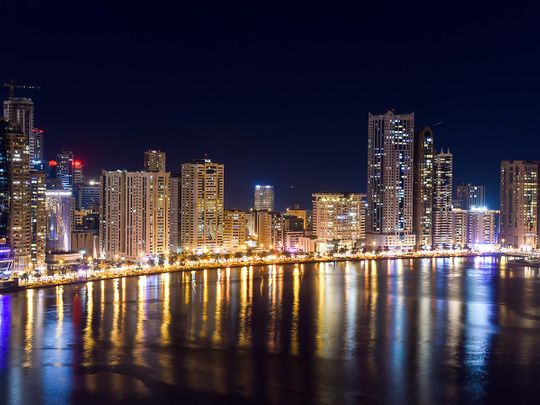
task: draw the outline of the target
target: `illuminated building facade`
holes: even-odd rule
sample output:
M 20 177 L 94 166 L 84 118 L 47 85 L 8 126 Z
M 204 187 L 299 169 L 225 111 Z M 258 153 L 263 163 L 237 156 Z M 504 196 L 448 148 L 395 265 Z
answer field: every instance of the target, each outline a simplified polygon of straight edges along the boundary
M 29 158 L 29 136 L 20 130 L 16 124 L 14 125 L 4 120 L 0 120 L 0 240 L 2 247 L 11 249 L 11 253 L 13 260 L 13 270 L 18 271 L 26 271 L 31 268 L 32 262 L 32 191 Z
M 166 153 L 162 151 L 158 150 L 147 150 L 144 154 L 144 170 L 147 172 L 166 172 Z
M 77 201 L 77 208 L 83 210 L 91 210 L 95 212 L 99 211 L 100 202 L 101 198 L 101 185 L 99 181 L 89 181 L 79 186 L 78 190 Z
M 262 211 L 264 210 L 269 211 L 274 211 L 274 190 L 273 186 L 269 185 L 256 185 L 254 192 L 254 211 Z
M 71 191 L 73 188 L 74 165 L 73 162 L 73 154 L 71 151 L 67 151 L 63 150 L 63 151 L 57 154 L 57 160 L 53 162 L 56 170 L 56 178 L 63 190 L 67 190 Z
M 181 246 L 183 250 L 191 252 L 204 251 L 213 251 L 221 249 L 223 245 L 224 197 L 224 165 L 213 162 L 209 158 L 186 163 L 181 165 L 181 201 L 180 230 Z
M 170 196 L 169 182 L 170 174 L 166 172 L 155 173 L 143 172 L 111 171 L 103 171 L 101 181 L 103 187 L 100 220 L 100 245 L 103 257 L 110 259 L 121 257 L 138 260 L 146 256 L 164 254 L 168 252 L 169 238 L 169 212 Z
M 33 143 L 34 147 L 33 152 L 33 156 L 31 155 L 33 161 L 42 162 L 44 161 L 44 130 L 39 128 L 33 128 Z
M 290 252 L 303 251 L 303 247 L 304 231 L 285 231 L 285 239 L 284 246 L 285 250 Z
M 83 168 L 84 166 L 81 160 L 75 159 L 73 159 L 73 187 L 81 186 L 84 182 L 84 177 Z
M 468 242 L 468 211 L 460 208 L 454 208 L 451 213 L 452 219 L 451 223 L 452 233 L 452 241 L 453 247 L 462 248 L 466 246 Z
M 46 201 L 47 223 L 47 232 L 46 247 L 47 253 L 64 252 L 70 252 L 71 246 L 71 210 L 72 192 L 68 190 L 49 190 L 45 191 Z
M 170 202 L 169 225 L 169 233 L 170 237 L 169 248 L 172 252 L 177 252 L 180 247 L 180 222 L 179 224 L 180 216 L 180 174 L 174 174 L 170 176 Z
M 433 225 L 432 221 L 433 209 L 433 173 L 434 151 L 434 137 L 432 131 L 428 126 L 415 134 L 414 147 L 414 210 L 413 227 L 415 232 L 417 248 L 430 248 L 432 244 L 432 239 Z
M 538 205 L 539 193 L 539 162 L 535 161 L 512 160 L 501 162 L 500 197 L 501 203 L 500 216 L 501 244 L 517 248 L 532 249 L 538 247 L 538 221 L 539 209 Z
M 313 193 L 312 198 L 313 209 L 312 214 L 313 231 L 316 237 L 317 241 L 323 242 L 336 240 L 347 241 L 355 241 L 365 239 L 365 195 L 356 193 Z
M 4 117 L 11 123 L 18 126 L 21 131 L 28 136 L 29 158 L 29 165 L 31 165 L 33 160 L 42 160 L 43 150 L 41 141 L 41 149 L 38 144 L 36 146 L 34 127 L 34 106 L 33 101 L 29 98 L 23 98 L 13 97 L 4 101 Z
M 472 209 L 474 207 L 478 208 L 486 206 L 485 197 L 485 186 L 467 184 L 457 185 L 456 192 L 456 198 L 459 202 L 459 207 L 468 210 Z
M 475 208 L 468 210 L 454 208 L 451 213 L 451 220 L 452 242 L 453 246 L 457 248 L 462 248 L 467 246 L 473 248 L 481 248 L 482 245 L 492 246 L 500 243 L 500 239 L 499 235 L 500 231 L 500 212 L 497 210 L 491 210 L 484 208 Z
M 267 250 L 281 250 L 284 248 L 285 226 L 284 216 L 280 213 L 267 211 L 255 211 L 255 230 L 257 237 L 257 245 L 260 249 Z
M 238 210 L 224 210 L 224 226 L 223 241 L 224 249 L 231 251 L 246 250 L 246 242 L 248 238 L 248 216 L 249 214 L 244 211 Z
M 500 211 L 496 210 L 491 210 L 481 207 L 478 208 L 474 207 L 468 211 L 468 243 L 473 246 L 484 245 L 492 245 L 500 243 L 499 232 L 500 234 Z
M 367 237 L 373 243 L 387 243 L 413 248 L 415 244 L 415 236 L 413 232 L 413 207 L 414 113 L 406 114 L 395 114 L 392 110 L 380 115 L 368 114 L 368 183 L 366 229 Z
M 451 214 L 452 208 L 452 202 L 453 162 L 453 157 L 450 151 L 446 152 L 442 152 L 435 154 L 433 168 L 434 173 L 433 184 L 433 241 L 432 246 L 436 249 L 444 249 L 451 248 L 452 244 Z
M 46 181 L 44 172 L 30 171 L 31 183 L 31 213 L 32 217 L 31 242 L 31 257 L 33 268 L 41 268 L 45 267 L 46 246 L 47 234 L 47 220 L 46 197 Z

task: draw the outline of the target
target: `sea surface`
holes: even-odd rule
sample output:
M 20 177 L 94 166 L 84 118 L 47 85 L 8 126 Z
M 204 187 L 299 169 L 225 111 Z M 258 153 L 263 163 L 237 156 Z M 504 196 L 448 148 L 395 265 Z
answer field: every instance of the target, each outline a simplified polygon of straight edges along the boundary
M 260 266 L 142 276 L 0 294 L 0 404 L 121 403 L 236 403 L 424 403 L 484 402 L 503 403 L 540 403 L 540 278 L 538 269 L 508 266 L 505 259 L 485 257 L 336 262 L 332 263 Z

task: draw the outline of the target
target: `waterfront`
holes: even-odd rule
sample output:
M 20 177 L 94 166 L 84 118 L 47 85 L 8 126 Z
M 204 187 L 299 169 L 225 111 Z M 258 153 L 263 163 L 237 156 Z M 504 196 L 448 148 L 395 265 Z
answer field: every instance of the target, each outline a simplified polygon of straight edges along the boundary
M 0 378 L 2 403 L 91 403 L 115 400 L 134 403 L 158 400 L 164 403 L 195 400 L 202 402 L 312 402 L 316 403 L 493 401 L 522 402 L 540 394 L 540 387 L 536 382 L 540 376 L 540 280 L 537 269 L 507 267 L 505 258 L 478 257 L 413 259 L 273 265 L 173 273 L 106 280 L 23 291 L 0 295 Z

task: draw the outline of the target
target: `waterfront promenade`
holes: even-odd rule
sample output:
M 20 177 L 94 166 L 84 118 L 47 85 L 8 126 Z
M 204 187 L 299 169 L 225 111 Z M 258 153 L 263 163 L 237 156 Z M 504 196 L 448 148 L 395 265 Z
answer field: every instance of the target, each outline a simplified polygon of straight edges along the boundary
M 37 277 L 30 275 L 25 279 L 20 278 L 17 289 L 38 288 L 118 278 L 174 272 L 182 272 L 209 269 L 231 268 L 236 267 L 273 265 L 349 261 L 407 259 L 424 258 L 441 258 L 489 256 L 495 256 L 507 254 L 498 251 L 488 252 L 454 251 L 437 252 L 389 253 L 338 254 L 331 256 L 297 256 L 291 257 L 270 255 L 266 257 L 223 258 L 193 261 L 189 260 L 182 264 L 170 264 L 151 266 L 146 265 L 142 267 L 138 265 L 122 266 L 106 269 L 81 270 L 62 274 L 44 275 Z

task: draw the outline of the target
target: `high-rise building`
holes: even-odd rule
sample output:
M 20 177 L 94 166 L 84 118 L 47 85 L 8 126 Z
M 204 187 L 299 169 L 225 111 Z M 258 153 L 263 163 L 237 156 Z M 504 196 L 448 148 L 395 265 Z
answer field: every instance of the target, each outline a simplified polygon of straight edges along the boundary
M 63 150 L 63 151 L 57 154 L 57 159 L 54 165 L 56 169 L 56 178 L 60 184 L 63 190 L 67 190 L 69 191 L 73 190 L 74 170 L 74 161 L 72 152 Z
M 34 106 L 33 101 L 29 98 L 10 97 L 9 99 L 4 101 L 4 116 L 13 126 L 17 126 L 22 132 L 28 136 L 29 150 L 29 165 L 31 165 L 33 160 L 37 160 L 36 147 L 34 137 Z
M 162 151 L 156 150 L 149 150 L 144 152 L 144 170 L 148 172 L 166 172 L 166 153 Z
M 264 210 L 260 211 L 255 211 L 255 224 L 257 239 L 257 245 L 260 249 L 269 250 L 282 250 L 284 246 L 285 224 L 283 215 L 280 213 Z
M 47 253 L 70 252 L 71 248 L 71 240 L 72 222 L 71 217 L 72 209 L 72 191 L 61 189 L 55 190 L 47 189 L 45 195 L 47 218 L 47 232 L 46 247 Z
M 246 243 L 248 236 L 247 221 L 247 217 L 249 214 L 244 211 L 238 210 L 224 210 L 224 223 L 223 244 L 225 249 L 229 251 L 238 251 L 246 249 Z
M 73 186 L 76 187 L 83 184 L 84 183 L 84 179 L 83 168 L 84 166 L 81 160 L 75 159 L 73 161 Z
M 413 179 L 414 139 L 414 113 L 406 114 L 395 114 L 392 110 L 380 115 L 368 115 L 368 181 L 366 231 L 368 242 L 379 247 L 398 248 L 413 248 L 415 244 L 415 236 L 413 232 Z
M 40 162 L 44 162 L 44 130 L 37 128 L 33 128 L 33 145 L 34 143 L 32 160 Z
M 32 219 L 31 242 L 31 259 L 34 268 L 44 268 L 45 264 L 47 229 L 46 191 L 46 181 L 44 172 L 34 171 L 30 171 L 31 183 L 31 211 Z
M 273 186 L 269 185 L 256 185 L 254 191 L 254 211 L 262 211 L 264 210 L 269 211 L 273 211 L 274 207 L 274 190 Z
M 457 185 L 456 192 L 456 199 L 460 201 L 459 206 L 464 209 L 469 210 L 476 206 L 478 208 L 486 206 L 485 199 L 485 186 L 467 184 Z
M 321 242 L 336 241 L 355 241 L 365 239 L 365 195 L 354 193 L 312 193 L 313 210 L 312 212 L 313 230 L 317 240 Z
M 0 222 L 0 242 L 6 247 L 10 249 L 13 260 L 13 270 L 18 271 L 24 271 L 31 269 L 32 257 L 32 193 L 29 158 L 29 138 L 27 134 L 21 131 L 17 125 L 13 125 L 3 119 L 0 123 Z
M 453 157 L 450 151 L 446 152 L 435 153 L 433 168 L 434 175 L 433 182 L 433 241 L 432 246 L 436 249 L 440 249 L 451 248 L 452 244 L 452 228 L 451 224 L 452 198 L 453 164 Z
M 91 180 L 81 185 L 79 185 L 77 199 L 77 208 L 84 210 L 91 210 L 95 212 L 99 211 L 100 202 L 101 198 L 101 185 L 99 181 Z
M 169 230 L 170 240 L 169 247 L 170 251 L 175 252 L 179 251 L 180 245 L 180 174 L 173 174 L 170 178 L 170 202 L 169 225 Z
M 500 211 L 496 210 L 490 210 L 483 207 L 474 207 L 468 211 L 468 244 L 474 246 L 499 244 L 500 215 Z
M 100 220 L 100 242 L 102 255 L 108 259 L 123 257 L 140 261 L 144 256 L 166 254 L 169 248 L 169 180 L 170 174 L 166 172 L 155 173 L 149 172 L 103 171 L 101 181 L 103 187 Z
M 501 244 L 526 249 L 536 248 L 538 244 L 538 236 L 539 224 L 538 220 L 539 212 L 538 200 L 540 196 L 539 177 L 540 164 L 536 161 L 511 160 L 501 162 L 501 176 L 500 193 L 501 203 L 500 216 Z
M 210 251 L 221 249 L 223 245 L 224 188 L 224 165 L 213 162 L 209 158 L 186 163 L 181 165 L 181 217 L 180 221 L 181 231 L 181 246 L 184 251 Z
M 454 208 L 451 212 L 452 246 L 461 248 L 465 247 L 468 243 L 468 211 L 460 208 Z
M 433 224 L 432 223 L 433 199 L 433 172 L 434 150 L 434 137 L 432 131 L 428 126 L 415 134 L 414 145 L 414 214 L 413 227 L 415 231 L 417 248 L 430 248 L 432 243 Z
M 499 232 L 499 219 L 500 215 L 498 210 L 491 210 L 484 208 L 475 208 L 468 210 L 454 208 L 451 213 L 452 243 L 455 247 L 474 247 L 478 248 L 482 245 L 492 245 L 500 243 Z

